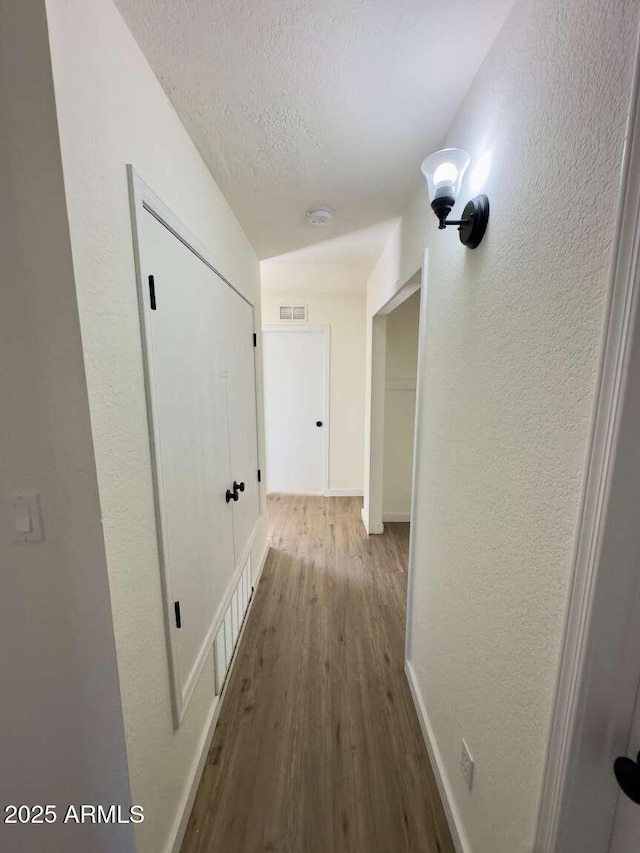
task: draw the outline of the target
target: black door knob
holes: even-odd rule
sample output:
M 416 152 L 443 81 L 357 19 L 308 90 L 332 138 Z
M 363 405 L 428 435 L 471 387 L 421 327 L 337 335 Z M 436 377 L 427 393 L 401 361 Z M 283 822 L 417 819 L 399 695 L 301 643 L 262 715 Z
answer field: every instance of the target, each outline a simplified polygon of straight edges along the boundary
M 239 498 L 238 487 L 237 489 L 238 484 L 234 482 L 234 486 L 233 491 L 228 489 L 226 491 L 225 498 L 227 504 L 232 500 L 235 502 L 237 502 Z
M 615 759 L 614 764 L 614 772 L 619 785 L 625 795 L 631 799 L 635 803 L 640 805 L 640 752 L 636 761 L 623 756 Z
M 233 488 L 234 492 L 241 491 L 239 492 L 244 492 L 245 488 L 245 483 L 243 482 L 237 483 L 234 479 Z
M 323 426 L 323 422 L 321 421 L 317 421 L 316 424 L 317 427 L 321 427 Z

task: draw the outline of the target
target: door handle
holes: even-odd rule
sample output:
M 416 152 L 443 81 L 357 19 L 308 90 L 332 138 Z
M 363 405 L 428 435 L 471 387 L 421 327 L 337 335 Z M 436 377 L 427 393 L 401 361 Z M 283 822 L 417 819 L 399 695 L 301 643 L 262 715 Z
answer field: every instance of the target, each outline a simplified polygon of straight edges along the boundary
M 234 489 L 233 491 L 226 489 L 225 500 L 227 504 L 232 500 L 236 502 L 238 501 L 239 497 L 238 491 L 235 487 L 236 484 L 234 482 Z
M 622 792 L 635 803 L 640 805 L 640 752 L 636 762 L 631 759 L 624 756 L 616 758 L 614 762 L 614 773 Z
M 244 492 L 245 488 L 245 483 L 243 482 L 237 483 L 234 479 L 233 488 L 234 492 Z
M 323 422 L 321 421 L 316 421 L 316 425 L 317 427 L 321 427 L 323 426 Z

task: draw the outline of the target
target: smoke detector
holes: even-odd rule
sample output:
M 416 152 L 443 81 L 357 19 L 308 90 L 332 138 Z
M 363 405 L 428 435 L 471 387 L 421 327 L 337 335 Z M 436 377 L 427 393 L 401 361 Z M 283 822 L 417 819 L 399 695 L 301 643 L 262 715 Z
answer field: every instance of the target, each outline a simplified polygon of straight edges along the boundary
M 318 206 L 307 211 L 306 216 L 309 223 L 314 226 L 320 226 L 325 224 L 332 219 L 334 212 L 332 209 L 326 206 Z

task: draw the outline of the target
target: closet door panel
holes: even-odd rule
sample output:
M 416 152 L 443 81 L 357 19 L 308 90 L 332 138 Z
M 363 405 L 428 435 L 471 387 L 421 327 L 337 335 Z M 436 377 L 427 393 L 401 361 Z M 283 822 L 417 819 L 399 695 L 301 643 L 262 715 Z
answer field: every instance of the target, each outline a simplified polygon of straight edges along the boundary
M 145 321 L 149 404 L 155 466 L 156 498 L 175 691 L 179 694 L 178 707 L 184 709 L 206 655 L 210 652 L 213 635 L 234 570 L 232 511 L 224 496 L 231 479 L 226 385 L 225 316 L 228 287 L 161 223 L 145 210 L 140 225 L 142 276 L 141 306 Z M 181 628 L 176 624 L 175 601 L 180 603 Z M 153 278 L 153 292 L 144 293 L 150 274 Z
M 258 465 L 255 364 L 253 308 L 230 288 L 227 295 L 227 310 L 229 321 L 227 328 L 228 371 L 227 394 L 228 402 L 231 479 L 244 484 L 244 491 L 239 493 L 239 499 L 233 506 L 234 538 L 236 567 L 245 559 L 250 538 L 260 513 L 257 475 Z

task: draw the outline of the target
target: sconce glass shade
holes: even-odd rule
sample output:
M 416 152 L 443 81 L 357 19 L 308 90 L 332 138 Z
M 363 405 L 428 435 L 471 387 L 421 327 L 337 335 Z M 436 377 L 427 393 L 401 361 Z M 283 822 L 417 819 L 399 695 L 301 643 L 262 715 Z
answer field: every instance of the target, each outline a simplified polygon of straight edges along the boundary
M 449 211 L 459 195 L 462 179 L 471 159 L 469 154 L 465 150 L 450 148 L 446 148 L 432 154 L 423 161 L 421 169 L 427 180 L 429 197 L 432 204 L 441 199 L 450 200 Z

